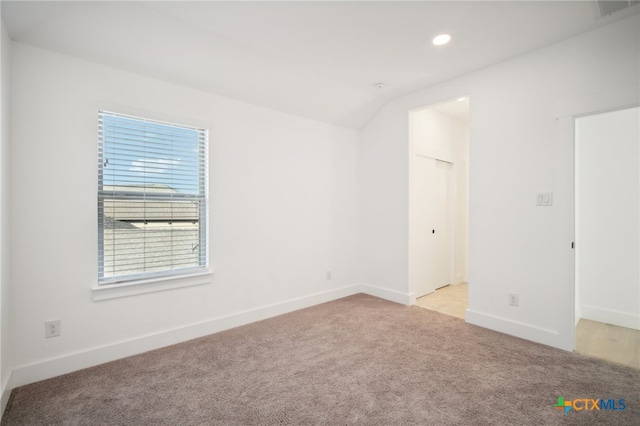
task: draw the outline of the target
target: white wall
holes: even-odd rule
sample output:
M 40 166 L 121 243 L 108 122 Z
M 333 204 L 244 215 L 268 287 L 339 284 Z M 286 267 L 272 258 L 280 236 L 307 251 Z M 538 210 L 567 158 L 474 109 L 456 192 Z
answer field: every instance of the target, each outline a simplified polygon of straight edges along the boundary
M 16 43 L 12 45 L 12 251 L 12 361 L 15 386 L 90 365 L 357 292 L 355 249 L 356 132 L 265 109 Z M 211 219 L 211 260 L 216 272 L 210 284 L 96 302 L 92 301 L 91 287 L 97 283 L 96 162 L 96 104 L 100 101 L 211 123 L 210 135 Z M 44 339 L 44 321 L 58 318 L 62 320 L 61 337 Z M 332 271 L 332 280 L 326 280 L 326 271 Z
M 9 357 L 9 296 L 10 274 L 10 243 L 9 209 L 10 202 L 9 198 L 10 190 L 9 186 L 10 160 L 10 116 L 9 112 L 10 94 L 10 39 L 0 18 L 0 417 L 8 401 L 10 392 L 8 388 L 11 372 Z
M 470 104 L 469 308 L 466 321 L 565 349 L 573 349 L 573 252 L 570 247 L 573 236 L 573 141 L 566 117 L 586 110 L 638 102 L 640 71 L 639 18 L 635 16 L 614 24 L 390 102 L 372 120 L 364 130 L 360 153 L 361 185 L 360 215 L 363 281 L 409 300 L 408 275 L 408 111 L 469 94 Z M 554 192 L 554 206 L 535 207 L 536 192 Z M 508 306 L 508 293 L 519 293 L 520 307 Z
M 636 107 L 578 118 L 576 123 L 576 285 L 580 294 L 576 298 L 582 318 L 640 330 L 640 108 Z

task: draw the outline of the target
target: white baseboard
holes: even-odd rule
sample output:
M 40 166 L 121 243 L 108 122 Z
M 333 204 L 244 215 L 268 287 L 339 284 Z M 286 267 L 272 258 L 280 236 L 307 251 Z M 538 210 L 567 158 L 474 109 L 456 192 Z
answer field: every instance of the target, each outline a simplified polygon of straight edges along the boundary
M 12 374 L 10 370 L 8 377 L 1 383 L 0 390 L 0 422 L 3 415 L 7 405 L 13 386 L 11 386 Z
M 619 326 L 633 329 L 640 330 L 640 316 L 617 311 L 608 310 L 591 306 L 582 306 L 580 318 L 596 321 Z
M 94 348 L 28 365 L 24 365 L 13 369 L 13 375 L 11 384 L 13 388 L 119 359 L 189 340 L 236 327 L 276 316 L 359 293 L 362 289 L 358 284 L 315 294 L 233 314 L 228 316 L 213 319 L 170 330 L 167 330 L 117 343 Z
M 415 303 L 415 294 L 411 293 L 403 293 L 363 283 L 360 287 L 361 287 L 361 292 L 377 297 L 397 303 L 409 306 Z
M 558 348 L 565 349 L 561 344 L 559 333 L 555 331 L 529 325 L 488 314 L 475 311 L 471 309 L 466 309 L 466 322 L 475 325 L 528 340 Z

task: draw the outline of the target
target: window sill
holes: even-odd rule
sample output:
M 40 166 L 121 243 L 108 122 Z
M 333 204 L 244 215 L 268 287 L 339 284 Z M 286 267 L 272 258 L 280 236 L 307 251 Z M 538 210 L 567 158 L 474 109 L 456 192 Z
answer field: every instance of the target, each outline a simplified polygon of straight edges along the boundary
M 212 270 L 192 274 L 160 278 L 130 282 L 130 283 L 96 286 L 92 288 L 93 301 L 98 301 L 131 296 L 148 293 L 169 290 L 186 287 L 202 285 L 211 283 L 213 274 Z

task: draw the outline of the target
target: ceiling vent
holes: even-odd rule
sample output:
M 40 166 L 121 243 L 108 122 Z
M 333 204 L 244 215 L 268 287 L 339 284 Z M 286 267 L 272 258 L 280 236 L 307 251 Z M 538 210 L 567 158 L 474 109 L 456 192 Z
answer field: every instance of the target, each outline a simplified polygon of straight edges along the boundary
M 627 8 L 636 4 L 640 3 L 640 1 L 623 1 L 601 0 L 597 0 L 597 8 L 598 17 L 601 18 Z

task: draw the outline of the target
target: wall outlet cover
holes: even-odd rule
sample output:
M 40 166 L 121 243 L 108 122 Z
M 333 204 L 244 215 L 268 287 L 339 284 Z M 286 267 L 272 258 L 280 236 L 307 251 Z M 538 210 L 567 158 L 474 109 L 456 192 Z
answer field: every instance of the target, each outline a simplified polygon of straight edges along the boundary
M 61 321 L 59 320 L 52 320 L 50 321 L 46 321 L 45 324 L 45 338 L 48 338 L 60 336 L 61 332 Z

